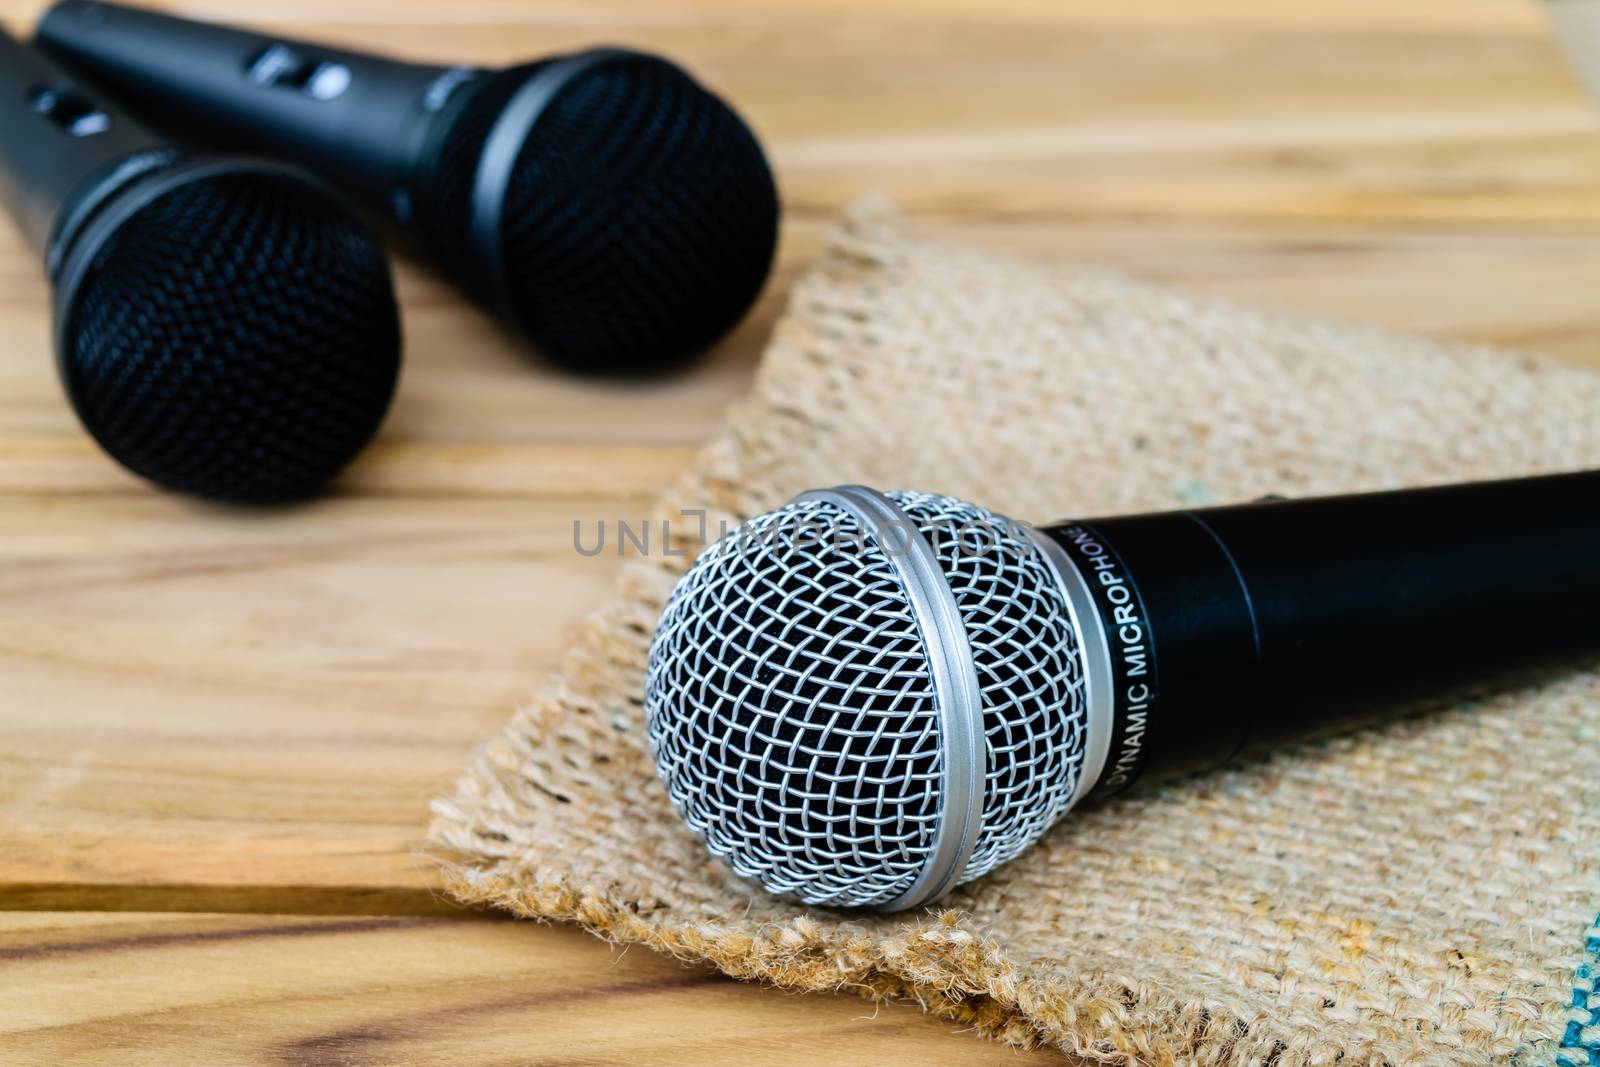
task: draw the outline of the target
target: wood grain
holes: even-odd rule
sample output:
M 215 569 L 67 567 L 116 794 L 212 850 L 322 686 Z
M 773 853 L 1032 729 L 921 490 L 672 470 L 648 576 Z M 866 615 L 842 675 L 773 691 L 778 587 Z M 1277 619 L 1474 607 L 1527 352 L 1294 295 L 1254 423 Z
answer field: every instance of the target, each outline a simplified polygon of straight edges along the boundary
M 539 1065 L 646 1062 L 667 1065 L 806 1065 L 831 1062 L 1025 1066 L 1057 1060 L 955 1035 L 954 1028 L 902 1005 L 879 1008 L 854 996 L 804 997 L 737 983 L 718 974 L 652 954 L 609 947 L 576 931 L 503 921 L 431 917 L 308 917 L 57 913 L 0 917 L 0 1058 L 10 1067 L 108 1062 L 157 1067 L 198 1062 L 287 1067 L 326 1065 L 509 1063 Z
M 674 54 L 735 101 L 769 143 L 788 207 L 778 273 L 752 318 L 687 375 L 644 384 L 561 376 L 522 351 L 418 263 L 399 264 L 408 346 L 402 391 L 380 439 L 322 501 L 271 513 L 216 509 L 153 492 L 107 462 L 81 433 L 56 383 L 48 342 L 48 288 L 11 228 L 0 224 L 0 840 L 0 1009 L 0 1062 L 89 1062 L 114 1049 L 129 1062 L 707 1062 L 1019 1061 L 905 1010 L 873 1011 L 852 998 L 800 998 L 727 983 L 636 951 L 620 956 L 576 933 L 465 917 L 438 896 L 431 864 L 417 855 L 429 797 L 446 788 L 468 753 L 552 669 L 571 630 L 603 597 L 618 560 L 574 553 L 571 524 L 639 518 L 746 388 L 788 290 L 843 205 L 869 189 L 890 194 L 928 231 L 1053 261 L 1084 260 L 1202 293 L 1534 351 L 1600 367 L 1600 140 L 1593 113 L 1529 0 L 792 0 L 465 0 L 445 5 L 402 0 L 193 2 L 168 7 L 404 54 L 488 64 L 605 40 Z M 25 32 L 38 0 L 0 0 L 0 19 Z

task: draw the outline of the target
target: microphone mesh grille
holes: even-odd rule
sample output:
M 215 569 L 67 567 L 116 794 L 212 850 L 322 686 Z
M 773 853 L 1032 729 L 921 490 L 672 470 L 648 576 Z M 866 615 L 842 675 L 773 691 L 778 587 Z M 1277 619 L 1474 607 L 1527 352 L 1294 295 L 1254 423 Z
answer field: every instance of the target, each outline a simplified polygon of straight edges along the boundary
M 766 158 L 750 130 L 725 103 L 666 60 L 640 55 L 608 59 L 575 77 L 546 107 L 521 149 L 507 190 L 502 225 L 502 269 L 519 327 L 553 361 L 582 370 L 638 372 L 660 369 L 713 343 L 739 320 L 757 297 L 770 267 L 777 237 L 778 199 Z M 464 226 L 476 159 L 491 124 L 511 94 L 538 66 L 498 74 L 471 99 L 445 142 L 431 200 L 439 206 L 434 238 L 453 274 L 474 293 L 484 294 L 482 267 L 473 264 Z
M 738 873 L 811 904 L 854 906 L 891 903 L 914 883 L 932 849 L 942 799 L 938 704 L 921 634 L 886 547 L 865 535 L 853 517 L 825 501 L 800 501 L 753 520 L 705 551 L 668 600 L 651 652 L 645 701 L 651 747 L 667 791 L 690 825 Z M 890 495 L 936 551 L 965 626 L 983 698 L 985 801 L 977 845 L 959 880 L 976 878 L 1022 851 L 1068 808 L 1082 770 L 1086 715 L 1078 641 L 1060 587 L 1036 545 L 1003 518 L 954 498 L 896 492 Z
M 261 502 L 304 496 L 345 466 L 373 436 L 387 409 L 398 373 L 400 332 L 387 260 L 370 234 L 337 202 L 317 187 L 290 174 L 263 170 L 199 178 L 160 196 L 127 219 L 103 244 L 69 306 L 61 356 L 63 374 L 85 426 L 109 453 L 136 473 L 174 489 L 218 500 Z
M 823 527 L 853 541 L 862 539 L 857 520 L 824 503 L 802 502 L 755 520 L 708 550 L 675 591 L 660 624 L 649 663 L 647 713 L 651 746 L 670 794 L 689 823 L 738 873 L 813 903 L 866 904 L 895 898 L 913 883 L 932 845 L 938 816 L 940 759 L 934 687 L 905 594 L 883 549 L 866 543 L 854 558 L 831 558 L 825 546 L 807 543 Z

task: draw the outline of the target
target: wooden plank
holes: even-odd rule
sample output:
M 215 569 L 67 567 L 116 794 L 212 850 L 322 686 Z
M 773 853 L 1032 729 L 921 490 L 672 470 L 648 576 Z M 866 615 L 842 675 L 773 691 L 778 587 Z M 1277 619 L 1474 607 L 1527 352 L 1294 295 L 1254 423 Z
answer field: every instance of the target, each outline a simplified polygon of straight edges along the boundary
M 146 0 L 146 6 L 181 10 L 197 17 L 305 25 L 333 22 L 391 25 L 419 22 L 443 27 L 458 23 L 623 25 L 633 27 L 790 19 L 813 23 L 849 13 L 921 23 L 940 17 L 983 26 L 1018 21 L 1055 27 L 1073 27 L 1085 25 L 1291 27 L 1318 31 L 1353 28 L 1493 35 L 1542 33 L 1544 24 L 1536 7 L 1503 0 L 1417 0 L 1401 6 L 1382 0 L 1345 0 L 1339 3 L 1280 4 L 1275 0 L 1140 0 L 1112 5 L 1099 0 L 1007 0 L 976 5 L 968 0 L 765 0 L 756 12 L 743 0 L 468 0 L 452 4 L 448 10 L 387 0 L 186 0 Z M 39 0 L 0 0 L 0 18 L 18 22 L 29 21 L 42 5 Z
M 723 3 L 629 5 L 509 4 L 496 1 L 438 11 L 376 3 L 346 4 L 314 16 L 301 5 L 175 5 L 186 11 L 311 31 L 330 41 L 372 47 L 376 20 L 385 22 L 378 45 L 397 53 L 493 64 L 614 39 L 675 54 L 734 99 L 766 137 L 779 164 L 790 210 L 822 216 L 867 188 L 883 189 L 915 209 L 1015 217 L 1339 218 L 1403 225 L 1597 224 L 1600 153 L 1590 105 L 1562 61 L 1538 5 L 1520 0 L 1420 5 L 1148 2 L 1113 5 L 1026 3 L 971 5 L 949 0 L 926 12 L 901 0 L 819 6 L 792 0 L 773 9 Z M 8 0 L 14 22 L 24 26 L 40 4 Z
M 10 1067 L 102 1063 L 113 1048 L 118 1064 L 361 1065 L 399 1063 L 431 1065 L 618 1063 L 768 1065 L 901 1063 L 1020 1066 L 1063 1062 L 1050 1053 L 1029 1054 L 969 1038 L 952 1040 L 952 1027 L 904 1005 L 876 1006 L 850 994 L 795 997 L 748 985 L 638 949 L 619 951 L 575 930 L 501 921 L 430 917 L 324 919 L 301 916 L 117 915 L 0 915 L 0 1058 Z
M 429 796 L 445 787 L 468 751 L 557 660 L 565 636 L 604 594 L 615 559 L 583 560 L 570 549 L 572 520 L 637 519 L 742 391 L 793 276 L 815 255 L 830 214 L 874 177 L 889 174 L 930 230 L 1055 261 L 1091 261 L 1192 290 L 1596 361 L 1598 234 L 1573 221 L 1466 227 L 1351 221 L 1354 208 L 1296 219 L 1248 218 L 1251 194 L 1311 174 L 1344 193 L 1381 150 L 1460 180 L 1481 153 L 1515 175 L 1487 198 L 1532 195 L 1540 217 L 1568 202 L 1548 196 L 1587 162 L 1582 102 L 1534 25 L 1486 40 L 1475 21 L 1404 25 L 1318 7 L 1327 22 L 1284 20 L 1250 4 L 1148 8 L 1067 34 L 1037 32 L 1054 15 L 1027 8 L 993 21 L 878 2 L 839 20 L 793 3 L 762 19 L 713 3 L 626 25 L 642 37 L 704 61 L 772 125 L 785 184 L 807 209 L 787 225 L 780 275 L 752 320 L 700 367 L 664 383 L 591 382 L 558 374 L 530 359 L 428 272 L 407 261 L 399 272 L 409 341 L 403 389 L 382 438 L 321 503 L 264 515 L 215 509 L 152 493 L 103 459 L 79 432 L 60 395 L 46 346 L 45 286 L 11 233 L 0 241 L 0 407 L 0 668 L 6 680 L 0 784 L 0 900 L 16 906 L 148 908 L 427 910 L 434 901 L 428 867 L 413 857 Z M 623 8 L 532 8 L 507 29 L 493 4 L 438 25 L 413 16 L 383 38 L 396 49 L 515 50 L 587 33 Z M 1231 219 L 1128 217 L 1112 205 L 1136 174 L 1174 215 L 1201 214 L 1194 190 L 1212 180 Z M 344 2 L 316 30 L 370 40 L 377 8 Z M 1505 115 L 1542 116 L 1550 143 L 1531 153 Z M 1016 172 L 1049 178 L 1033 206 L 1004 201 Z M 1454 196 L 1427 182 L 1409 193 L 1425 215 Z M 288 15 L 266 6 L 247 9 L 272 22 Z M 1523 8 L 1480 2 L 1477 13 Z
M 146 492 L 118 497 L 0 498 L 0 673 L 6 678 L 0 776 L 0 883 L 34 883 L 405 887 L 428 892 L 427 865 L 413 857 L 431 795 L 446 787 L 473 743 L 490 732 L 557 657 L 580 613 L 601 598 L 617 556 L 583 556 L 574 549 L 573 522 L 584 524 L 587 547 L 599 521 L 642 520 L 649 500 L 620 493 L 607 500 L 500 500 L 328 499 L 285 513 L 228 512 Z

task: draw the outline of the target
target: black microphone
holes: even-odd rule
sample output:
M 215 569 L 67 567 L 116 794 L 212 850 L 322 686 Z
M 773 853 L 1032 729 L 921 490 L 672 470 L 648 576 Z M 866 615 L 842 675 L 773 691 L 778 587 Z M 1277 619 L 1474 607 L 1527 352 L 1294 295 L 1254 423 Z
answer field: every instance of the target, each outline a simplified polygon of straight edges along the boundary
M 922 904 L 1016 856 L 1076 805 L 1158 780 L 1600 659 L 1600 471 L 1448 487 L 1099 519 L 1034 528 L 950 497 L 846 487 L 810 493 L 733 531 L 702 554 L 671 594 L 650 651 L 645 704 L 650 746 L 669 795 L 693 830 L 739 874 L 808 903 L 897 910 Z
M 779 202 L 767 161 L 753 134 L 728 105 L 665 59 L 621 49 L 597 49 L 495 70 L 411 64 L 104 3 L 68 0 L 52 7 L 37 27 L 38 44 L 140 110 L 192 135 L 297 161 L 346 186 L 413 236 L 458 285 L 521 333 L 549 359 L 571 369 L 635 373 L 659 370 L 707 347 L 731 328 L 751 306 L 769 273 L 776 241 Z
M 400 327 L 388 263 L 374 235 L 329 191 L 310 176 L 274 163 L 190 157 L 157 139 L 72 81 L 39 53 L 0 32 L 0 193 L 53 283 L 54 334 L 59 374 L 80 421 L 106 452 L 135 473 L 172 489 L 222 501 L 267 502 L 306 496 L 344 467 L 373 437 L 390 403 L 399 367 Z

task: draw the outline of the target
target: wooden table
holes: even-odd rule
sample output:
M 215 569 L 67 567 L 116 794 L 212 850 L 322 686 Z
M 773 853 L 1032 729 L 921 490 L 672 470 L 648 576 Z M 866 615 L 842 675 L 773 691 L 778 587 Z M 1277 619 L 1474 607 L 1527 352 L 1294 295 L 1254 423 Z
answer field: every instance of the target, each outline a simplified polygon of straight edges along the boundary
M 572 521 L 639 517 L 746 387 L 786 291 L 842 205 L 868 189 L 889 192 L 925 227 L 1039 257 L 1085 259 L 1194 290 L 1600 363 L 1600 142 L 1592 115 L 1530 0 L 563 0 L 250 0 L 180 7 L 415 56 L 493 63 L 586 43 L 622 42 L 670 52 L 734 98 L 771 145 L 788 206 L 780 270 L 755 316 L 693 372 L 663 385 L 600 384 L 559 375 L 522 354 L 423 268 L 401 265 L 408 349 L 402 392 L 380 440 L 325 500 L 284 512 L 242 515 L 151 491 L 106 461 L 79 431 L 54 377 L 47 335 L 47 286 L 12 230 L 0 225 L 0 1063 L 296 1063 L 795 1063 L 1032 1063 L 903 1007 L 761 989 L 563 930 L 462 913 L 437 894 L 435 873 L 416 854 L 431 796 L 445 789 L 469 752 L 549 672 L 574 625 L 603 598 L 617 561 L 571 550 Z M 25 29 L 36 0 L 0 0 L 0 18 Z

